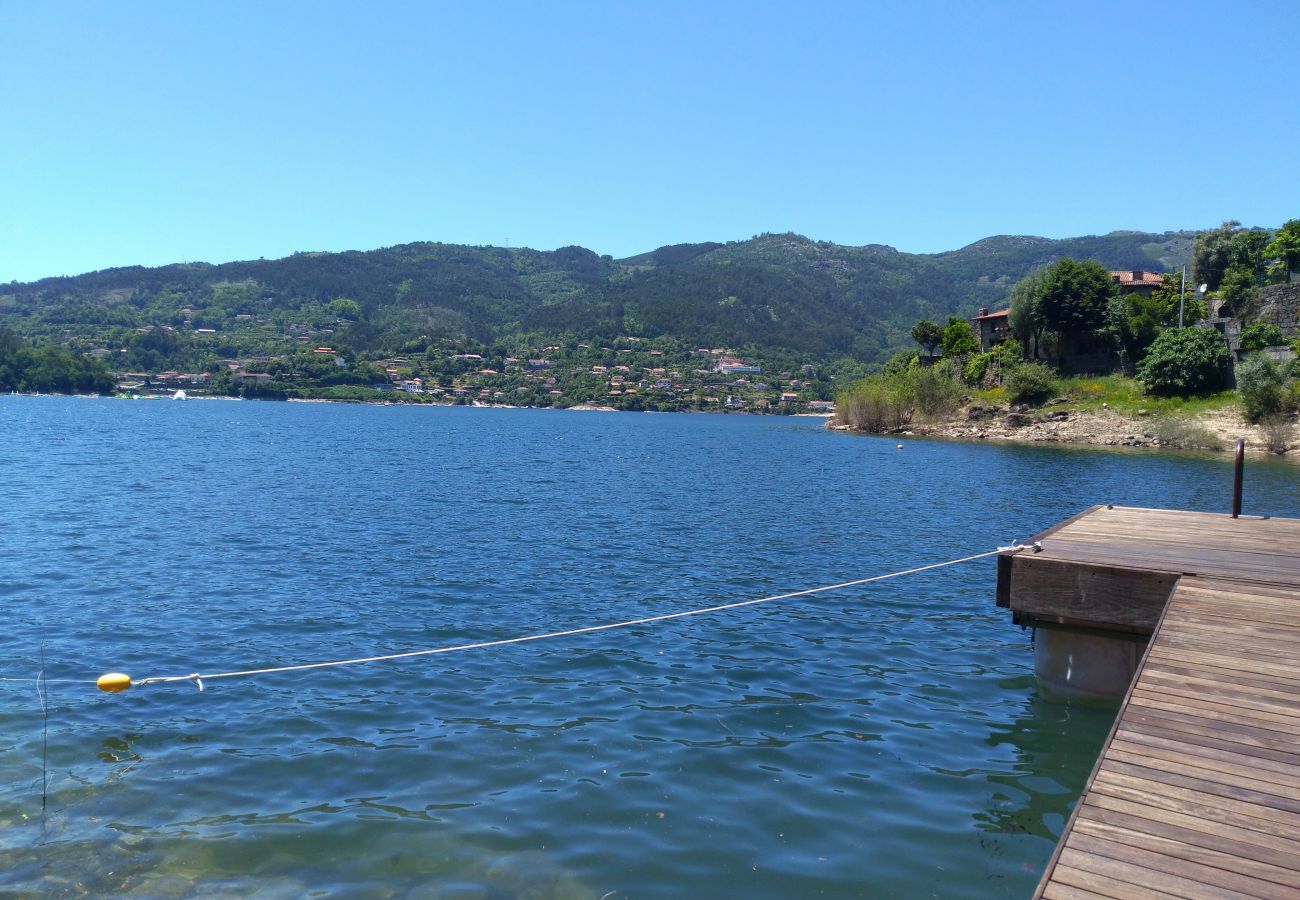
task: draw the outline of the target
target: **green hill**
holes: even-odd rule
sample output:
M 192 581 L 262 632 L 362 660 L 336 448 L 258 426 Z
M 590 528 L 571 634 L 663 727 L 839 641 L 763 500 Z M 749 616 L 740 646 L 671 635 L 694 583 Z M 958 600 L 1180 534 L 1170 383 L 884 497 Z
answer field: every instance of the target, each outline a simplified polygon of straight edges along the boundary
M 575 246 L 553 251 L 416 243 L 369 251 L 301 253 L 279 260 L 118 268 L 69 277 L 0 285 L 0 324 L 28 337 L 44 336 L 84 350 L 128 346 L 149 326 L 167 334 L 150 338 L 160 364 L 198 366 L 220 357 L 273 355 L 318 342 L 378 353 L 406 352 L 435 341 L 484 345 L 500 343 L 522 346 L 560 340 L 608 341 L 620 336 L 672 338 L 686 344 L 784 351 L 814 358 L 853 357 L 865 363 L 879 362 L 908 342 L 907 332 L 918 317 L 937 319 L 1004 304 L 1011 286 L 1031 268 L 1065 256 L 1097 259 L 1110 268 L 1169 270 L 1187 261 L 1194 233 L 1115 232 L 1108 235 L 1058 240 L 1030 237 L 991 237 L 951 252 L 926 255 L 901 253 L 885 245 L 845 246 L 789 234 L 763 234 L 746 241 L 673 245 L 618 261 Z

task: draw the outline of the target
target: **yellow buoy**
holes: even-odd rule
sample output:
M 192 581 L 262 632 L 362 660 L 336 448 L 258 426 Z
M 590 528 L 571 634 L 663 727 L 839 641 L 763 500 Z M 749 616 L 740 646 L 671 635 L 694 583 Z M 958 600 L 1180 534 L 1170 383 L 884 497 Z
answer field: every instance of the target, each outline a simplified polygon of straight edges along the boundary
M 98 688 L 102 691 L 112 693 L 122 692 L 128 689 L 132 683 L 131 677 L 123 673 L 108 673 L 99 677 L 96 683 Z

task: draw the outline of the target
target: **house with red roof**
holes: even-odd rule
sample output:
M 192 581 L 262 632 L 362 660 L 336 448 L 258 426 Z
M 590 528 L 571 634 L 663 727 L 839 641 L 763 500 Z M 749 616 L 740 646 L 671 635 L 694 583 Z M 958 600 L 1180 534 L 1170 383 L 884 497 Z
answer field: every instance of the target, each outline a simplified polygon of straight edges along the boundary
M 970 319 L 975 335 L 979 342 L 981 352 L 987 352 L 996 346 L 1004 342 L 1010 337 L 1009 326 L 1009 309 L 1005 309 L 995 312 L 991 312 L 986 308 L 980 308 L 976 316 Z

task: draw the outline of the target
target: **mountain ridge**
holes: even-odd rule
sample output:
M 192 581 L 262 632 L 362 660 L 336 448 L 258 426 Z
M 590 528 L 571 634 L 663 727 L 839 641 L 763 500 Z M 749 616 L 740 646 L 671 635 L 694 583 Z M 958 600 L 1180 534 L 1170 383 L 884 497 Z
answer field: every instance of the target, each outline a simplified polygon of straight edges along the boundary
M 849 357 L 876 364 L 909 341 L 906 333 L 917 319 L 973 315 L 978 308 L 1004 305 L 1012 284 L 1033 268 L 1066 256 L 1097 259 L 1109 268 L 1169 271 L 1188 259 L 1195 232 L 1123 232 L 1063 239 L 1023 235 L 992 235 L 953 251 L 914 255 L 883 244 L 843 245 L 790 233 L 764 233 L 743 241 L 671 244 L 618 260 L 575 245 L 550 251 L 416 241 L 373 250 L 303 251 L 278 259 L 120 267 L 0 286 L 0 323 L 22 334 L 101 344 L 115 342 L 121 330 L 163 326 L 182 334 L 218 335 L 216 352 L 252 353 L 325 336 L 361 351 L 394 351 L 420 341 L 480 342 L 620 336 L 669 337 L 701 345 L 780 349 L 817 357 Z

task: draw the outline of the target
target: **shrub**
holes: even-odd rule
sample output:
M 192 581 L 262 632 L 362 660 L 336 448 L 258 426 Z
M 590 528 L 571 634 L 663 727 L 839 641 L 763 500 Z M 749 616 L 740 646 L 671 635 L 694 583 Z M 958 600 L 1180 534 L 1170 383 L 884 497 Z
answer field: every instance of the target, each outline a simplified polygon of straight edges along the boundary
M 900 351 L 890 358 L 883 366 L 883 373 L 887 376 L 897 374 L 920 365 L 920 351 L 913 348 L 908 350 Z
M 916 414 L 929 418 L 939 418 L 952 413 L 958 407 L 960 391 L 948 367 L 938 365 L 928 368 L 910 368 L 888 375 L 876 375 L 859 382 L 836 397 L 837 416 L 841 424 L 870 432 L 883 432 L 907 426 Z
M 982 383 L 995 356 L 993 351 L 972 356 L 964 365 L 962 371 L 962 379 L 967 385 L 977 386 Z
M 1154 430 L 1156 438 L 1160 443 L 1177 449 L 1192 450 L 1221 450 L 1223 445 L 1218 435 L 1204 427 L 1184 419 L 1176 418 L 1162 418 L 1155 423 Z
M 1053 371 L 1047 366 L 1034 362 L 1017 366 L 1006 376 L 1005 381 L 1009 400 L 1013 403 L 1025 403 L 1033 405 L 1039 405 L 1057 393 L 1057 380 Z
M 992 351 L 1001 367 L 1008 370 L 1024 362 L 1024 351 L 1019 341 L 1012 339 L 1003 342 Z
M 1223 337 L 1213 328 L 1194 327 L 1181 329 L 1168 329 L 1162 332 L 1151 345 L 1147 354 L 1137 368 L 1136 376 L 1152 394 L 1164 396 L 1187 396 L 1210 392 L 1227 386 L 1231 357 Z
M 1267 418 L 1273 417 L 1282 412 L 1289 398 L 1287 375 L 1280 366 L 1274 363 L 1262 353 L 1253 353 L 1237 366 L 1237 392 L 1246 418 L 1252 423 L 1258 423 Z
M 1262 323 L 1256 323 L 1243 327 L 1240 338 L 1240 348 L 1244 351 L 1254 351 L 1261 350 L 1266 347 L 1283 345 L 1285 340 L 1283 333 L 1277 325 Z
M 1261 426 L 1266 447 L 1272 452 L 1280 454 L 1285 453 L 1294 446 L 1294 427 L 1284 416 L 1276 415 L 1262 421 Z
M 860 381 L 836 397 L 837 416 L 841 424 L 874 433 L 878 433 L 901 427 L 910 422 L 912 414 L 910 399 L 900 388 L 901 379 L 897 376 L 889 377 L 877 375 Z
M 930 419 L 942 418 L 956 410 L 959 404 L 960 389 L 953 376 L 952 366 L 937 365 L 932 367 L 909 370 L 897 379 L 899 394 L 909 398 L 915 410 Z

